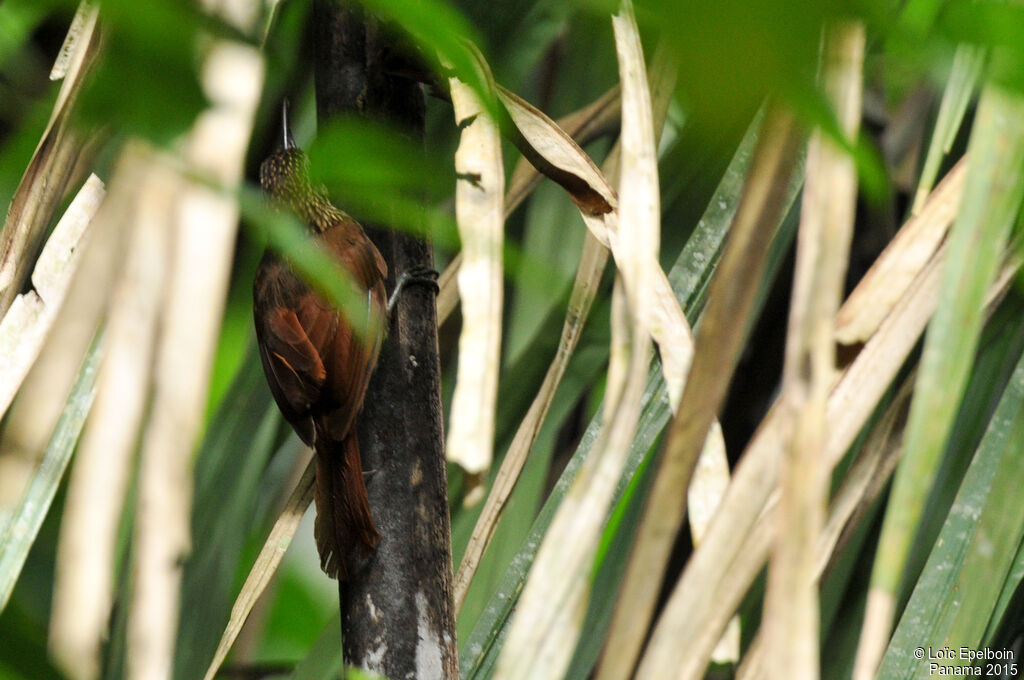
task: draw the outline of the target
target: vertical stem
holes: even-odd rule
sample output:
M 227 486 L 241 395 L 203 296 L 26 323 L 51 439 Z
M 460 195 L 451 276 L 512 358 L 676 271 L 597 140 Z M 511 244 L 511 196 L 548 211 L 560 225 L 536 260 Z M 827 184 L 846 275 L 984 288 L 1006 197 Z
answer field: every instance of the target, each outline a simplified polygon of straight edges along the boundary
M 359 420 L 359 434 L 364 469 L 374 471 L 367 481 L 372 512 L 383 539 L 369 563 L 339 586 L 345 663 L 393 678 L 457 678 L 458 670 L 452 595 L 452 572 L 434 293 L 422 286 L 405 290 L 395 308 L 389 332 Z M 313 18 L 315 25 L 315 76 L 318 117 L 321 123 L 340 114 L 357 114 L 399 125 L 408 135 L 423 139 L 425 102 L 419 83 L 380 73 L 378 68 L 389 45 L 376 22 L 358 7 L 329 0 L 315 0 Z M 409 235 L 379 228 L 368 230 L 389 266 L 389 287 L 393 286 L 397 274 L 412 267 L 433 264 L 430 244 Z
M 780 471 L 779 525 L 768 575 L 764 620 L 768 677 L 814 680 L 820 676 L 817 538 L 823 531 L 828 502 L 831 464 L 821 453 L 828 434 L 827 403 L 835 375 L 835 317 L 841 301 L 856 208 L 857 178 L 853 158 L 817 130 L 812 137 L 809 147 L 787 339 L 780 405 L 784 411 L 786 448 Z M 836 114 L 843 137 L 855 141 L 861 118 L 862 74 L 865 35 L 862 23 L 838 20 L 825 25 L 822 55 L 822 85 Z

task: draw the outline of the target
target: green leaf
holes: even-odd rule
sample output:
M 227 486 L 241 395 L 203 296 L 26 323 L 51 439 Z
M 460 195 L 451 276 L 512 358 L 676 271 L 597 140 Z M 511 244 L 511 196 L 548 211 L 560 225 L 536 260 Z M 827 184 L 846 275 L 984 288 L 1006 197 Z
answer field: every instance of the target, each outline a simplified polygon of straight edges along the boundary
M 318 178 L 345 195 L 376 191 L 378 197 L 390 197 L 392 192 L 407 192 L 427 195 L 432 200 L 443 200 L 451 191 L 455 182 L 454 171 L 450 163 L 426 157 L 421 148 L 396 130 L 356 117 L 344 117 L 332 120 L 318 131 L 316 139 L 309 150 L 312 172 Z
M 990 85 L 985 89 L 975 122 L 969 149 L 971 163 L 960 213 L 951 230 L 938 307 L 929 326 L 904 441 L 904 457 L 896 474 L 872 576 L 872 587 L 895 596 L 906 567 L 906 560 L 963 394 L 983 321 L 984 301 L 1024 194 L 1024 100 Z
M 941 28 L 954 41 L 995 47 L 1000 46 L 1018 50 L 1024 45 L 1024 8 L 1015 3 L 995 2 L 988 0 L 955 0 L 945 4 L 941 17 Z
M 913 209 L 916 214 L 932 189 L 938 174 L 941 162 L 949 151 L 966 114 L 967 108 L 973 96 L 985 59 L 985 50 L 969 45 L 959 45 L 957 49 L 937 117 L 919 181 Z
M 593 576 L 593 588 L 597 596 L 590 598 L 579 643 L 566 675 L 566 680 L 586 680 L 590 678 L 602 649 L 615 607 L 617 588 L 625 572 L 633 539 L 638 533 L 645 501 L 653 479 L 649 472 L 652 457 L 647 453 L 611 514 L 595 559 L 595 570 Z
M 46 650 L 46 631 L 43 625 L 28 613 L 23 611 L 16 600 L 0 614 L 0 639 L 4 642 L 3 653 L 0 657 L 0 680 L 63 680 L 63 676 L 48 662 Z
M 1024 328 L 1016 322 L 1024 312 L 1024 302 L 1018 295 L 1008 295 L 987 322 L 979 346 L 966 391 L 926 505 L 917 539 L 908 560 L 906 585 L 901 589 L 900 604 L 905 605 L 940 533 L 976 451 L 990 423 L 992 417 L 1016 368 L 1018 360 L 1024 348 Z
M 0 6 L 0 67 L 5 66 L 14 53 L 20 50 L 36 28 L 52 9 L 53 2 L 40 0 L 9 0 Z
M 291 680 L 332 680 L 338 677 L 343 666 L 340 650 L 341 632 L 339 615 L 334 615 L 304 658 L 297 666 L 291 676 Z
M 474 89 L 489 110 L 497 111 L 496 104 L 485 74 L 481 72 L 472 44 L 482 47 L 480 37 L 461 13 L 444 0 L 361 0 L 364 6 L 390 19 L 403 28 L 421 48 L 424 56 L 438 67 L 447 62 L 456 76 Z M 439 73 L 448 69 L 437 68 Z
M 0 517 L 0 569 L 0 612 L 6 606 L 27 557 L 50 507 L 83 427 L 95 395 L 95 382 L 102 352 L 102 341 L 97 339 L 90 350 L 44 454 L 19 504 L 9 518 Z
M 207 102 L 199 81 L 198 38 L 201 26 L 212 27 L 212 23 L 192 5 L 171 0 L 155 0 L 141 4 L 124 0 L 103 2 L 104 44 L 97 64 L 82 94 L 79 110 L 87 122 L 97 126 L 109 126 L 121 133 L 137 134 L 161 144 L 167 144 L 186 130 Z
M 937 650 L 948 645 L 956 649 L 962 644 L 977 649 L 1024 533 L 1024 506 L 1014 501 L 1024 480 L 1024 360 L 1020 360 L 961 485 L 958 494 L 886 652 L 879 676 L 887 678 L 913 678 L 928 675 L 929 658 L 917 659 L 914 651 L 920 648 Z

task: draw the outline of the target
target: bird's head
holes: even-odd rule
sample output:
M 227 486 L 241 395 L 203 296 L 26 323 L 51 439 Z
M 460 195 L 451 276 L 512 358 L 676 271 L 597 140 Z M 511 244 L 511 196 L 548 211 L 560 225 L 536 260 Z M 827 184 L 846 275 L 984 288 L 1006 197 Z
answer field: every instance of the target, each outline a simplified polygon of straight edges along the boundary
M 290 128 L 288 100 L 283 103 L 282 128 L 282 144 L 260 166 L 259 175 L 261 186 L 274 200 L 295 208 L 298 201 L 306 200 L 311 191 L 310 166 L 308 157 L 296 144 Z
M 311 178 L 309 158 L 295 143 L 289 124 L 288 102 L 286 99 L 283 106 L 282 127 L 282 145 L 262 162 L 259 173 L 261 187 L 273 201 L 289 209 L 316 231 L 321 231 L 344 214 L 331 205 L 324 187 L 313 182 Z

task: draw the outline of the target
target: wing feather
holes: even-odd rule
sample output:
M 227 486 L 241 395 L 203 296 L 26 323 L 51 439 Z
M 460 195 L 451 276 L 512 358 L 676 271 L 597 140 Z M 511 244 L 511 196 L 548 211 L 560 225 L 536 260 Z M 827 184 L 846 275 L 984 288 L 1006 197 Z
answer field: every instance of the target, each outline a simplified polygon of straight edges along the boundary
M 383 330 L 366 343 L 357 340 L 348 328 L 340 311 L 313 292 L 281 261 L 276 260 L 261 269 L 255 288 L 257 302 L 265 311 L 256 327 L 263 364 L 273 394 L 284 415 L 293 425 L 307 444 L 312 444 L 314 435 L 340 442 L 347 436 L 362 404 L 383 340 Z M 385 288 L 377 273 L 356 269 L 357 278 L 373 282 L 368 292 L 368 303 L 384 314 Z

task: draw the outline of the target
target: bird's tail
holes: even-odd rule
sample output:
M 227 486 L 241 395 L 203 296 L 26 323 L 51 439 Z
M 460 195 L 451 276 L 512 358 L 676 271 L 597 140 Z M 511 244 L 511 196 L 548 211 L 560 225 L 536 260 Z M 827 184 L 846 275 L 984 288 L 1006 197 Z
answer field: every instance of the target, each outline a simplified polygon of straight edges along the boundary
M 375 548 L 380 538 L 373 521 L 363 477 L 358 440 L 354 432 L 340 442 L 318 437 L 315 448 L 316 468 L 315 504 L 317 513 L 314 533 L 322 570 L 330 577 L 345 581 L 348 571 L 347 566 L 352 558 Z

